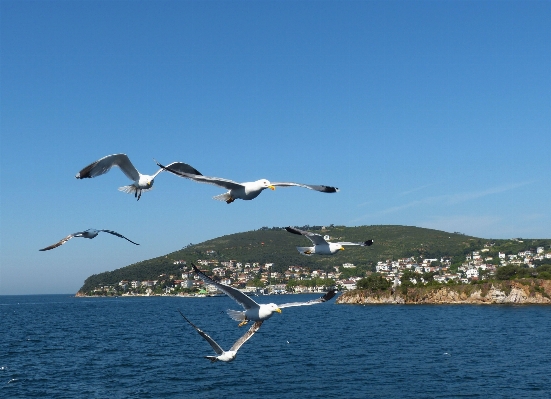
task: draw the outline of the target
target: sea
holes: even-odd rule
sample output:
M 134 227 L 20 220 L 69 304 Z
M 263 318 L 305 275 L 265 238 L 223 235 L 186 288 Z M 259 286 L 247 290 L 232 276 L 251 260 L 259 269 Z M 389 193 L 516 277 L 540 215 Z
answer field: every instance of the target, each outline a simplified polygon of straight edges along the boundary
M 0 296 L 0 398 L 340 398 L 551 398 L 551 305 L 339 305 L 333 300 L 319 305 L 286 308 L 265 322 L 257 333 L 242 346 L 233 363 L 211 362 L 203 357 L 214 354 L 213 348 L 178 314 L 179 310 L 227 350 L 247 329 L 228 317 L 225 310 L 240 309 L 229 297 L 186 298 L 169 297 L 76 298 L 72 295 L 32 295 L 28 296 Z M 284 303 L 314 299 L 319 294 L 262 296 L 253 298 L 260 303 Z

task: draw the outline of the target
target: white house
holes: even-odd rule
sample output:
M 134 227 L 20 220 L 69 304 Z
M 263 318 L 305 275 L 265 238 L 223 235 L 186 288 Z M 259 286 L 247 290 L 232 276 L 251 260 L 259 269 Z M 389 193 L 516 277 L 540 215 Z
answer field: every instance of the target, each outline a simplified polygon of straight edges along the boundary
M 469 268 L 466 272 L 466 275 L 468 279 L 472 279 L 473 277 L 477 277 L 479 276 L 478 269 L 474 268 L 470 269 Z

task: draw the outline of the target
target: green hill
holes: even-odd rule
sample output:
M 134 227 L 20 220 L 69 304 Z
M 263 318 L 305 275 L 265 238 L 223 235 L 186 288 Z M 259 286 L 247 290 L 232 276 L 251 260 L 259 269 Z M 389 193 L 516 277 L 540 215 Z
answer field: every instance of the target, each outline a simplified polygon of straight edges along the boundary
M 463 261 L 467 253 L 482 248 L 490 241 L 496 244 L 496 248 L 509 248 L 508 253 L 515 253 L 527 246 L 548 245 L 550 240 L 533 240 L 523 243 L 512 240 L 491 240 L 467 236 L 462 234 L 408 226 L 382 225 L 350 227 L 332 225 L 322 230 L 322 226 L 302 226 L 298 228 L 330 236 L 331 241 L 347 241 L 358 242 L 373 238 L 374 244 L 369 247 L 348 247 L 335 256 L 303 256 L 296 251 L 295 246 L 310 246 L 310 242 L 307 238 L 286 232 L 283 227 L 263 228 L 253 231 L 231 234 L 186 247 L 177 251 L 115 270 L 90 276 L 85 281 L 79 292 L 88 292 L 96 287 L 116 284 L 122 280 L 155 280 L 162 274 L 178 276 L 181 265 L 173 263 L 179 259 L 195 263 L 198 259 L 223 261 L 232 260 L 244 263 L 274 263 L 272 270 L 282 272 L 292 265 L 327 270 L 334 266 L 349 262 L 365 270 L 374 270 L 374 265 L 379 261 L 409 257 L 438 258 L 449 255 L 455 261 Z

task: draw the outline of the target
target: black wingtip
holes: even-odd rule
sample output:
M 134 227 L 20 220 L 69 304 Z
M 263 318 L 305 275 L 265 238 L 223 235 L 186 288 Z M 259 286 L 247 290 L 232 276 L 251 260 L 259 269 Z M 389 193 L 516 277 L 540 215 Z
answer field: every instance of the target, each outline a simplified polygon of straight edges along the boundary
M 364 242 L 365 246 L 371 246 L 374 242 L 374 240 L 368 240 Z
M 335 289 L 333 289 L 328 292 L 322 297 L 322 301 L 325 302 L 331 299 L 336 295 L 338 291 Z
M 285 231 L 286 230 L 291 233 L 299 235 L 303 235 L 295 229 L 291 227 L 285 227 Z
M 321 186 L 324 188 L 323 191 L 323 192 L 328 193 L 335 193 L 340 191 L 339 188 L 330 186 Z
M 200 273 L 203 274 L 201 270 L 199 269 L 198 268 L 194 263 L 191 263 L 191 264 L 193 268 L 196 273 Z

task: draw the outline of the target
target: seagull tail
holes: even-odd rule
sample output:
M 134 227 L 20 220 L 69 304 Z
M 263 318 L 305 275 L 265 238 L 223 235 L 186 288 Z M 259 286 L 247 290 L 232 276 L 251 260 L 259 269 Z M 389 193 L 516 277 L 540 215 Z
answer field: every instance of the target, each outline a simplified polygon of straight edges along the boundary
M 118 188 L 118 190 L 123 192 L 131 194 L 136 192 L 136 187 L 132 185 L 126 185 L 128 186 L 123 186 Z
M 228 310 L 227 309 L 227 313 L 233 320 L 238 321 L 243 321 L 246 319 L 244 311 Z
M 214 362 L 218 361 L 218 358 L 215 356 L 205 356 L 205 358 L 211 360 L 209 361 Z
M 231 199 L 231 196 L 229 192 L 227 192 L 213 197 L 213 199 L 220 201 L 226 202 Z
M 126 185 L 128 186 L 123 186 L 118 188 L 119 191 L 124 192 L 130 194 L 134 194 L 139 190 L 142 192 L 144 192 L 152 190 L 153 189 L 152 185 L 150 188 L 137 189 L 134 185 Z

